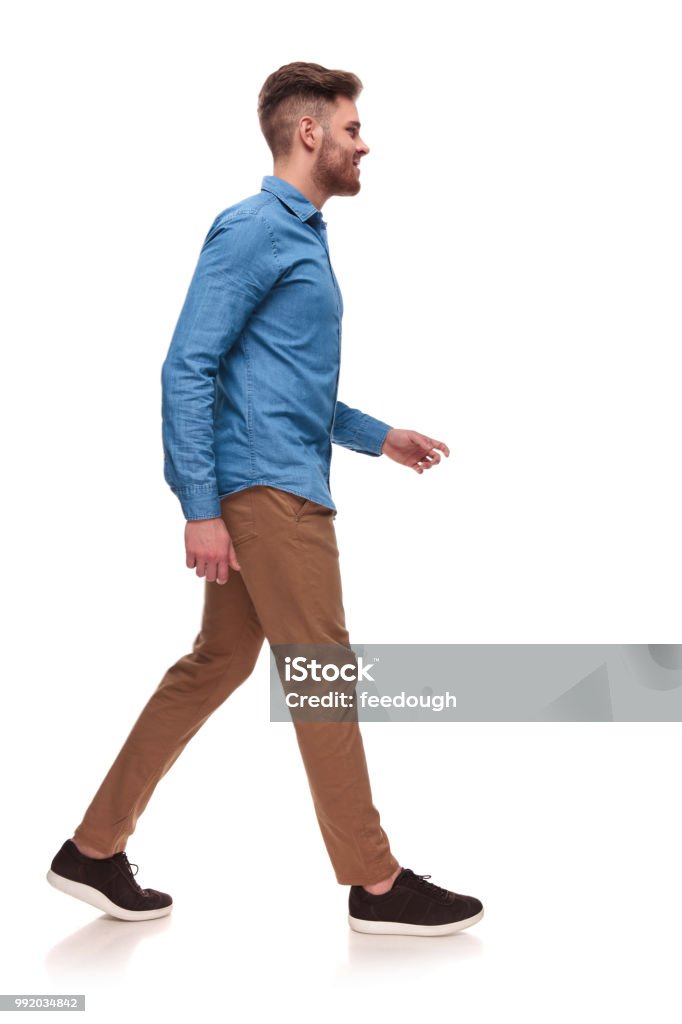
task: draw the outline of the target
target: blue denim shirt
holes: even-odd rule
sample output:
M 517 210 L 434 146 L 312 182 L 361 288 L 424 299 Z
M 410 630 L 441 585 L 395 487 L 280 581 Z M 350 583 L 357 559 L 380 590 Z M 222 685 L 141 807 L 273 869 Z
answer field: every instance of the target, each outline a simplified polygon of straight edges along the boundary
M 277 487 L 336 510 L 329 484 L 332 442 L 368 455 L 378 456 L 390 425 L 337 400 L 340 365 L 343 299 L 332 267 L 322 213 L 297 189 L 279 176 L 264 176 L 261 191 L 219 213 L 205 239 L 161 372 L 164 476 L 188 520 L 220 517 L 220 498 L 256 484 Z

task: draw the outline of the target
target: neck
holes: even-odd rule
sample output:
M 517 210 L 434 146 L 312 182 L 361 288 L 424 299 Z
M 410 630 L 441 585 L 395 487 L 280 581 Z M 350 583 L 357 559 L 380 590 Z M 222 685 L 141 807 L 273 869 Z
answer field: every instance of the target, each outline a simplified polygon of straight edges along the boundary
M 320 211 L 329 196 L 320 190 L 311 179 L 309 174 L 299 168 L 289 165 L 275 163 L 272 174 L 282 179 L 296 188 Z

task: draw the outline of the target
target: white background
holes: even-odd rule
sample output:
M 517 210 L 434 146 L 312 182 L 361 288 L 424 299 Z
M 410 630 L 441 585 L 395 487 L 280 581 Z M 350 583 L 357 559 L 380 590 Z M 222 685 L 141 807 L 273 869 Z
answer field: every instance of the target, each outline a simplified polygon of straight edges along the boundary
M 181 509 L 162 478 L 160 369 L 205 233 L 219 211 L 258 189 L 273 165 L 255 117 L 257 94 L 268 73 L 295 59 L 355 71 L 365 84 L 357 104 L 370 154 L 363 162 L 361 194 L 325 204 L 332 258 L 345 300 L 341 399 L 387 421 L 446 440 L 451 458 L 425 475 L 336 448 L 332 473 L 348 626 L 355 643 L 642 643 L 680 640 L 680 236 L 680 36 L 677 4 L 656 2 L 505 2 L 364 4 L 91 3 L 5 2 L 0 29 L 3 106 L 2 260 L 4 586 L 2 932 L 0 992 L 84 992 L 90 1020 L 197 1011 L 207 1020 L 262 1011 L 296 1021 L 458 1016 L 469 1021 L 679 1020 L 678 724 L 366 725 L 363 730 L 376 802 L 400 863 L 485 902 L 486 918 L 452 939 L 376 939 L 348 932 L 345 888 L 337 885 L 323 846 L 291 727 L 269 723 L 267 649 L 253 675 L 210 720 L 157 790 L 127 849 L 143 884 L 173 892 L 175 909 L 165 921 L 123 925 L 57 893 L 43 881 L 50 859 L 75 827 L 139 711 L 167 667 L 189 650 L 198 628 L 204 584 L 185 568 Z

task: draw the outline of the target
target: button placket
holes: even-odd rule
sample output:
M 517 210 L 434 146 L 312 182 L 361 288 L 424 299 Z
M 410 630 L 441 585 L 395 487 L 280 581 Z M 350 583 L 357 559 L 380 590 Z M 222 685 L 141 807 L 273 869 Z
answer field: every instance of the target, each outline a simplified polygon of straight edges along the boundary
M 340 368 L 342 345 L 342 309 L 343 305 L 341 291 L 331 263 L 327 234 L 326 224 L 319 210 L 307 221 L 318 236 L 324 247 L 335 292 L 338 323 L 338 366 L 335 387 L 334 407 L 330 429 L 330 438 L 333 433 L 340 378 Z
M 324 245 L 327 256 L 328 264 L 335 290 L 337 306 L 338 326 L 338 363 L 339 367 L 337 373 L 335 389 L 335 407 L 338 394 L 340 374 L 340 366 L 342 347 L 342 299 L 339 285 L 331 263 L 327 234 L 326 224 L 320 213 L 319 218 L 319 235 Z M 335 408 L 330 431 L 332 434 L 335 420 Z

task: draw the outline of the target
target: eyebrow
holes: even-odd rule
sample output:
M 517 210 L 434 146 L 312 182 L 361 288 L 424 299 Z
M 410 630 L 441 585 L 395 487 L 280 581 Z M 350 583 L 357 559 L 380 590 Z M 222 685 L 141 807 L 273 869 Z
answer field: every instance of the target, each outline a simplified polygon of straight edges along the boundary
M 352 126 L 357 128 L 360 129 L 361 125 L 362 124 L 358 121 L 349 121 L 346 126 Z

